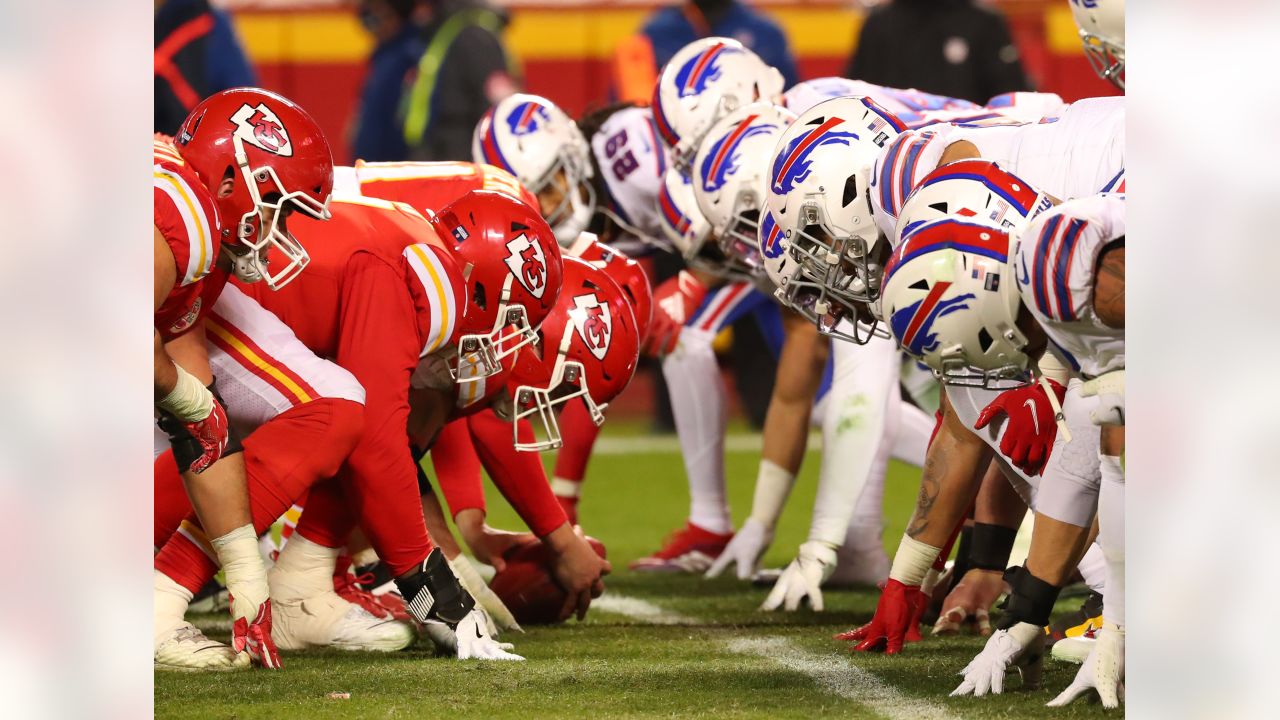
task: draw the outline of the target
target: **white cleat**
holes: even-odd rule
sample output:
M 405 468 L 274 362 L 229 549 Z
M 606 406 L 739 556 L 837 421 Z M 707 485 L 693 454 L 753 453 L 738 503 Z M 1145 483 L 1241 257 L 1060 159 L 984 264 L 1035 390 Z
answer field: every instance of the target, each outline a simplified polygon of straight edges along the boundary
M 1096 638 L 1091 634 L 1086 636 L 1069 637 L 1056 641 L 1051 648 L 1050 655 L 1054 660 L 1076 664 L 1083 664 L 1096 645 Z
M 331 589 L 300 600 L 272 600 L 273 621 L 272 636 L 279 650 L 298 650 L 314 647 L 333 647 L 346 650 L 382 651 L 387 652 L 404 649 L 416 641 L 416 631 L 408 622 L 376 617 L 361 607 L 342 599 Z
M 853 551 L 843 547 L 837 550 L 836 567 L 827 583 L 829 587 L 874 586 L 887 579 L 890 569 L 890 562 L 883 548 L 878 547 L 870 550 Z
M 156 644 L 154 652 L 154 665 L 155 669 L 189 671 L 230 671 L 246 669 L 251 665 L 248 653 L 235 653 L 229 646 L 209 639 L 198 629 L 189 623 L 183 622 L 166 635 Z

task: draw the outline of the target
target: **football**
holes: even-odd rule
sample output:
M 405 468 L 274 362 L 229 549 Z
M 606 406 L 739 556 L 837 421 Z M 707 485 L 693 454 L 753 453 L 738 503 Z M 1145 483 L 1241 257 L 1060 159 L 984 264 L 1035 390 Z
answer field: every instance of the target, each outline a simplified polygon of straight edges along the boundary
M 524 625 L 553 624 L 560 622 L 559 614 L 566 595 L 553 578 L 550 567 L 551 552 L 542 542 L 535 540 L 518 544 L 509 549 L 503 556 L 508 565 L 491 579 L 490 587 L 509 608 L 518 622 Z M 603 544 L 595 538 L 587 537 L 587 541 L 595 552 L 602 558 L 606 558 L 606 550 Z

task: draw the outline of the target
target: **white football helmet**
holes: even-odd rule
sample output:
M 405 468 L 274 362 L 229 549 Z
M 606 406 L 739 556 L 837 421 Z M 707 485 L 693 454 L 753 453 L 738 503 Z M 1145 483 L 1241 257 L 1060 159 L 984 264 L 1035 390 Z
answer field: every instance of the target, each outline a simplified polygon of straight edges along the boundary
M 896 248 L 904 236 L 917 226 L 927 221 L 946 217 L 989 225 L 1010 234 L 1019 230 L 1038 214 L 1052 207 L 1052 200 L 1021 179 L 989 160 L 969 159 L 943 165 L 927 175 L 910 194 L 901 209 L 893 243 Z
M 759 100 L 780 104 L 785 81 L 778 70 L 768 65 L 739 41 L 722 37 L 698 39 L 679 50 L 663 68 L 656 84 L 652 106 L 659 134 L 672 152 L 672 162 L 683 170 L 688 168 L 703 138 L 715 123 L 726 114 Z
M 658 200 L 661 226 L 665 235 L 690 267 L 722 276 L 724 271 L 720 263 L 711 261 L 703 256 L 702 251 L 711 233 L 711 227 L 698 207 L 691 179 L 672 166 L 665 173 Z
M 1004 389 L 1029 383 L 1028 337 L 1016 326 L 1021 302 L 1014 270 L 1011 236 L 990 226 L 946 217 L 920 224 L 907 234 L 886 264 L 881 301 L 885 319 L 902 350 L 931 368 L 948 384 Z
M 770 245 L 762 227 L 761 251 L 770 275 L 779 285 L 778 298 L 818 325 L 821 331 L 832 335 L 840 317 L 857 318 L 861 306 L 873 305 L 878 295 L 881 256 L 889 254 L 872 216 L 868 192 L 871 172 L 876 156 L 905 128 L 899 119 L 866 97 L 841 97 L 822 102 L 802 114 L 781 137 L 771 159 L 766 208 L 781 235 Z M 870 340 L 870 333 L 837 336 L 862 344 Z
M 778 139 L 796 116 L 785 108 L 761 101 L 742 107 L 719 120 L 707 134 L 695 157 L 691 170 L 695 198 L 723 254 L 724 267 L 732 274 L 759 278 L 764 276 L 758 241 L 760 211 L 763 205 L 771 155 Z
M 1088 59 L 1099 76 L 1109 81 L 1121 90 L 1125 90 L 1125 39 L 1124 0 L 1070 0 L 1071 9 Z
M 536 95 L 515 94 L 499 102 L 483 115 L 473 134 L 472 153 L 474 162 L 494 165 L 511 173 L 536 196 L 558 184 L 561 197 L 555 208 L 543 208 L 543 215 L 562 247 L 569 245 L 585 230 L 594 212 L 596 199 L 590 182 L 593 172 L 589 156 L 590 148 L 574 121 L 550 100 Z

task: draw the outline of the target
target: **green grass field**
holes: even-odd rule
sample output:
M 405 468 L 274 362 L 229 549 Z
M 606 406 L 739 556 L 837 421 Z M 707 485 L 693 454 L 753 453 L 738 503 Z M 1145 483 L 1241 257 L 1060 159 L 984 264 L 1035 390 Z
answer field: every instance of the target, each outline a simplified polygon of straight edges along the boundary
M 486 663 L 434 657 L 425 638 L 414 650 L 387 655 L 321 651 L 286 654 L 283 671 L 210 674 L 155 673 L 155 716 L 178 718 L 414 718 L 671 717 L 675 716 L 809 718 L 824 716 L 908 718 L 1084 717 L 1103 714 L 1100 705 L 1081 702 L 1060 711 L 1043 706 L 1073 678 L 1077 667 L 1048 661 L 1043 690 L 1013 691 L 999 697 L 951 699 L 946 695 L 960 682 L 956 674 L 983 645 L 980 637 L 927 638 L 895 657 L 851 654 L 830 635 L 866 621 L 875 606 L 877 591 L 829 591 L 826 612 L 762 613 L 755 610 L 768 591 L 725 578 L 709 581 L 700 577 L 639 575 L 626 571 L 626 563 L 655 549 L 666 533 L 683 523 L 689 501 L 678 451 L 652 450 L 644 453 L 602 454 L 593 459 L 580 511 L 583 529 L 604 541 L 615 569 L 605 594 L 627 611 L 626 598 L 640 600 L 667 613 L 655 619 L 592 609 L 587 621 L 508 635 L 527 663 Z M 765 564 L 785 565 L 807 533 L 819 458 L 811 451 Z M 886 538 L 896 548 L 916 490 L 918 469 L 894 463 L 886 486 Z M 735 521 L 748 513 L 758 452 L 742 451 L 728 454 L 727 465 Z M 524 529 L 495 492 L 490 494 L 490 520 L 495 526 Z M 227 640 L 224 617 L 191 617 L 217 638 Z M 636 428 L 607 428 L 606 437 L 635 436 Z M 335 691 L 350 692 L 349 700 L 327 699 Z

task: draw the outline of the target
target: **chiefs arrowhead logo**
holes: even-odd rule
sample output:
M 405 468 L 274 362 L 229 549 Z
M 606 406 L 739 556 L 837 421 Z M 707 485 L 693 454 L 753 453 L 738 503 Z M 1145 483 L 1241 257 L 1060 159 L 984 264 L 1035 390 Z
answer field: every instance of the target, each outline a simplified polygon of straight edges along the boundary
M 542 248 L 522 234 L 506 243 L 509 253 L 505 261 L 510 270 L 520 284 L 535 298 L 541 299 L 546 289 L 547 277 L 547 269 L 545 257 Z
M 231 120 L 236 126 L 234 135 L 243 141 L 268 152 L 285 157 L 292 157 L 292 148 L 289 136 L 276 114 L 263 103 L 259 103 L 256 107 L 244 104 L 232 115 Z
M 597 359 L 603 361 L 608 351 L 612 336 L 612 318 L 609 306 L 601 303 L 595 294 L 588 293 L 573 297 L 574 307 L 570 314 L 577 332 L 587 347 Z

